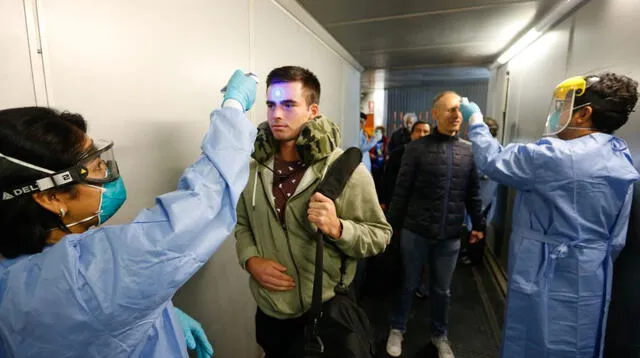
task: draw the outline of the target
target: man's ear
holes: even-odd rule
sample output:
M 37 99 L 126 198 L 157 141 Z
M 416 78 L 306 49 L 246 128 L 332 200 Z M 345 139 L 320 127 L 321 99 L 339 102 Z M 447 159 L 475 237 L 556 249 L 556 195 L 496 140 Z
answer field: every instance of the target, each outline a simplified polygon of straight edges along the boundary
M 313 119 L 319 115 L 319 105 L 317 104 L 312 104 L 309 108 Z
M 66 204 L 57 196 L 55 192 L 51 191 L 47 191 L 43 192 L 39 192 L 32 194 L 32 198 L 41 206 L 47 210 L 59 216 L 64 216 L 64 213 L 68 212 Z

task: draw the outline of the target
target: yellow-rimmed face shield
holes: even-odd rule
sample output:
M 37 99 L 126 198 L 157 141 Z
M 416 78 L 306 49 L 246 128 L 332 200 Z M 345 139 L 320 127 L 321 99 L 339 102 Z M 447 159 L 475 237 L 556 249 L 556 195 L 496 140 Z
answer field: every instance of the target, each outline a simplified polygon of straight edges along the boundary
M 575 98 L 584 94 L 587 87 L 587 80 L 582 76 L 577 76 L 566 79 L 559 84 L 555 88 L 546 124 L 544 134 L 546 136 L 555 135 L 563 131 L 569 124 L 576 108 L 574 108 Z

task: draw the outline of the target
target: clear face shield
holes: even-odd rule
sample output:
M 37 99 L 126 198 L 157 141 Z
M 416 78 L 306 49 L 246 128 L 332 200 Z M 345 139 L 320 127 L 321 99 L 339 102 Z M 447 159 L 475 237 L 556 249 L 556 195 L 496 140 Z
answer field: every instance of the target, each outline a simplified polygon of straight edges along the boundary
M 114 181 L 121 177 L 120 175 L 113 151 L 113 142 L 104 140 L 95 140 L 87 151 L 80 158 L 74 166 L 57 172 L 44 168 L 4 155 L 0 152 L 0 160 L 5 160 L 47 174 L 44 177 L 37 180 L 1 190 L 2 200 L 11 200 L 11 199 L 71 184 L 81 183 L 100 186 Z
M 566 129 L 570 124 L 574 111 L 579 108 L 574 108 L 575 100 L 577 96 L 582 96 L 585 92 L 587 85 L 585 78 L 581 76 L 577 76 L 568 79 L 557 85 L 554 91 L 543 135 L 548 136 L 556 135 Z

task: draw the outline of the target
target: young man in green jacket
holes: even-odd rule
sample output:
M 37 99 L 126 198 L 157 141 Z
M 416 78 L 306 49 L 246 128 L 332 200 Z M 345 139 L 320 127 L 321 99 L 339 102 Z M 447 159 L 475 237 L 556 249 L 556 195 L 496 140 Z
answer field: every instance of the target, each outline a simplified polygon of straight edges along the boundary
M 238 220 L 235 231 L 237 255 L 241 266 L 250 273 L 250 288 L 258 306 L 256 317 L 256 339 L 268 358 L 285 358 L 291 346 L 303 333 L 312 298 L 315 262 L 314 232 L 319 228 L 330 241 L 324 252 L 323 302 L 334 298 L 334 289 L 340 279 L 341 254 L 347 255 L 345 283 L 351 283 L 355 274 L 357 260 L 383 252 L 390 239 L 392 230 L 379 206 L 374 184 L 370 173 L 361 164 L 354 172 L 340 197 L 334 202 L 321 194 L 314 192 L 329 164 L 341 154 L 339 129 L 335 124 L 319 114 L 320 83 L 314 74 L 300 67 L 287 66 L 275 69 L 267 77 L 267 92 L 268 120 L 259 125 L 250 171 L 250 178 L 237 206 Z

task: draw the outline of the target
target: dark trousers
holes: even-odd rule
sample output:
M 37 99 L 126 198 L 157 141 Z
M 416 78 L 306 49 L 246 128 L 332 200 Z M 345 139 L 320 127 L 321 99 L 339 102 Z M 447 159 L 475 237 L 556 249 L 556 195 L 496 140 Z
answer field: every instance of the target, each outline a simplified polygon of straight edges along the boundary
M 307 320 L 307 314 L 297 318 L 282 320 L 268 316 L 258 308 L 255 318 L 256 332 L 256 341 L 261 346 L 265 353 L 267 358 L 285 358 L 290 356 L 290 352 L 294 343 L 299 343 L 304 335 L 305 327 Z
M 402 289 L 395 298 L 391 314 L 391 328 L 405 332 L 411 311 L 414 293 L 419 284 L 425 262 L 429 264 L 429 278 L 431 318 L 431 336 L 436 337 L 447 336 L 447 330 L 449 314 L 450 297 L 451 297 L 450 287 L 460 248 L 460 240 L 435 240 L 426 238 L 403 228 L 400 239 L 402 260 L 404 269 L 404 275 Z

